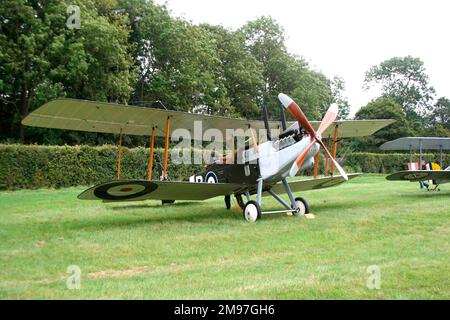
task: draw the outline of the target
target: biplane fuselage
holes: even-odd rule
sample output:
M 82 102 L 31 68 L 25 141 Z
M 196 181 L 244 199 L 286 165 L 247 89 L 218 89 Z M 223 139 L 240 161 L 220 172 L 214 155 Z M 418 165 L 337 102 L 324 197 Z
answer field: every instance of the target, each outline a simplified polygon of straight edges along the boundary
M 255 147 L 237 151 L 244 160 L 244 164 L 238 164 L 222 163 L 221 160 L 207 166 L 206 170 L 199 174 L 194 175 L 189 178 L 189 182 L 232 183 L 237 183 L 256 184 L 258 179 L 262 178 L 267 185 L 276 183 L 289 176 L 290 169 L 299 154 L 310 144 L 311 140 L 308 135 L 302 136 L 295 132 L 283 139 L 290 140 L 280 150 L 278 147 L 281 139 L 276 139 L 272 141 L 267 141 Z M 309 151 L 301 170 L 302 171 L 312 168 L 315 163 L 314 158 L 321 148 L 316 143 Z

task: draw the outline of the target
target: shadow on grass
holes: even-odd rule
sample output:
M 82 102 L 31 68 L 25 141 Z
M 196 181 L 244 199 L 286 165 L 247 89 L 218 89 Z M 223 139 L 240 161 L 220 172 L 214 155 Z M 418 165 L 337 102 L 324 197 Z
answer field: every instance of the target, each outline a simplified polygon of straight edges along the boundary
M 107 211 L 103 213 L 84 215 L 75 220 L 57 221 L 48 221 L 33 225 L 40 233 L 44 227 L 46 233 L 51 233 L 60 232 L 62 226 L 65 230 L 80 231 L 99 231 L 112 230 L 122 228 L 128 228 L 155 227 L 159 231 L 166 229 L 171 229 L 172 225 L 176 225 L 180 223 L 199 223 L 209 225 L 212 227 L 225 224 L 230 226 L 238 224 L 252 224 L 245 221 L 241 210 L 234 207 L 229 211 L 215 203 L 189 202 L 181 202 L 162 206 L 157 203 L 146 203 L 106 206 Z M 348 209 L 350 202 L 343 202 L 335 203 L 331 201 L 326 203 L 318 203 L 311 205 L 311 213 L 320 215 L 325 214 L 330 210 L 343 209 Z M 294 219 L 284 214 L 274 214 L 272 215 L 264 215 L 262 219 L 264 221 L 275 219 Z M 282 209 L 279 205 L 270 203 L 265 206 L 263 202 L 263 211 L 279 210 Z
M 208 223 L 215 224 L 235 221 L 239 221 L 239 215 L 233 211 L 228 211 L 225 209 L 211 208 L 211 210 L 203 210 L 199 212 L 192 211 L 186 212 L 171 212 L 169 207 L 164 207 L 163 211 L 160 210 L 146 213 L 138 213 L 134 212 L 129 215 L 113 216 L 97 216 L 92 219 L 88 219 L 76 222 L 72 221 L 67 224 L 64 228 L 75 230 L 101 230 L 128 227 L 139 227 L 144 225 L 153 226 L 155 225 L 168 226 L 173 223 Z
M 155 225 L 168 226 L 173 223 L 207 223 L 215 226 L 219 224 L 235 222 L 245 224 L 250 224 L 244 220 L 242 211 L 235 208 L 229 210 L 212 206 L 209 208 L 204 208 L 209 204 L 202 204 L 198 202 L 186 202 L 177 204 L 180 207 L 188 207 L 194 209 L 184 212 L 172 212 L 169 210 L 177 206 L 175 204 L 162 207 L 157 205 L 145 205 L 131 206 L 108 208 L 115 210 L 120 210 L 140 208 L 154 209 L 147 212 L 130 212 L 130 215 L 110 216 L 96 216 L 92 219 L 74 222 L 70 222 L 66 227 L 67 229 L 78 230 L 82 229 L 95 230 L 101 230 L 128 227 L 138 227 L 144 225 Z M 283 218 L 293 218 L 283 214 L 263 215 L 263 220 L 269 220 Z M 280 210 L 279 206 L 270 205 L 263 209 L 268 211 L 273 210 Z M 199 206 L 196 209 L 194 205 Z
M 412 191 L 408 193 L 402 194 L 401 195 L 402 198 L 449 198 L 450 200 L 450 191 L 448 190 L 442 190 L 441 188 L 441 191 L 432 191 L 420 190 Z
M 119 206 L 109 206 L 108 209 L 115 210 L 123 210 L 138 209 L 142 209 L 149 208 L 147 209 L 160 208 L 165 208 L 169 209 L 175 207 L 186 207 L 196 205 L 198 205 L 198 202 L 176 202 L 172 204 L 166 204 L 162 205 L 161 203 L 157 204 L 156 203 L 150 204 L 141 204 L 143 203 L 137 204 L 127 204 Z M 107 203 L 110 204 L 112 203 Z

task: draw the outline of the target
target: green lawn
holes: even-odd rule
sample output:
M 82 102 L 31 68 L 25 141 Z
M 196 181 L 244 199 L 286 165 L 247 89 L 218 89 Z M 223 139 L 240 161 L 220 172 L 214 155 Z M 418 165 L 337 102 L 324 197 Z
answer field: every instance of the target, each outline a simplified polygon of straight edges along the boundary
M 84 188 L 7 192 L 0 192 L 0 299 L 100 298 L 105 299 L 201 299 L 205 298 L 244 299 L 420 299 L 450 299 L 450 185 L 443 185 L 440 192 L 420 191 L 417 183 L 386 181 L 383 176 L 363 176 L 335 188 L 303 193 L 317 219 L 312 220 L 282 215 L 266 217 L 256 223 L 245 223 L 240 212 L 225 210 L 222 197 L 203 202 L 185 202 L 163 207 L 156 201 L 138 203 L 116 204 L 77 200 L 76 196 Z M 68 265 L 78 265 L 81 269 L 81 290 L 69 290 L 66 286 Z M 381 290 L 369 290 L 366 285 L 367 269 L 372 264 L 381 268 Z M 270 198 L 265 198 L 266 209 L 276 209 L 280 207 Z

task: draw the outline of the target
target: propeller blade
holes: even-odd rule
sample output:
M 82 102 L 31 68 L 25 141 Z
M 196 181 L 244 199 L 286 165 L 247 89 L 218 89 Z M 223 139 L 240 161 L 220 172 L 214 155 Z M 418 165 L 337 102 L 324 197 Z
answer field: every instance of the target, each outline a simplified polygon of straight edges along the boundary
M 316 139 L 314 137 L 311 142 L 300 154 L 294 162 L 291 167 L 289 175 L 292 177 L 296 176 L 296 175 L 301 168 L 306 157 L 311 147 L 316 143 Z
M 320 137 L 325 130 L 335 121 L 338 113 L 338 106 L 334 104 L 330 106 L 321 123 L 316 133 L 301 109 L 292 98 L 282 93 L 278 95 L 279 100 L 288 111 L 311 136 L 312 140 L 310 144 L 301 153 L 293 164 L 290 170 L 290 176 L 295 176 L 301 168 L 306 157 L 311 147 L 317 142 L 320 144 L 332 161 L 334 165 L 338 170 L 344 179 L 348 181 L 348 177 L 343 169 L 333 157 L 323 142 Z
M 329 108 L 324 117 L 317 131 L 317 134 L 320 135 L 334 122 L 337 116 L 338 112 L 338 105 L 336 104 L 332 104 Z
M 286 95 L 282 93 L 281 92 L 278 96 L 279 100 L 288 111 L 299 123 L 303 128 L 305 128 L 310 135 L 314 137 L 315 135 L 315 131 L 307 119 L 305 115 L 301 109 L 295 102 L 293 99 Z
M 333 157 L 326 147 L 324 143 L 319 139 L 317 139 L 317 141 L 322 147 L 334 164 L 335 166 L 338 170 L 342 176 L 345 180 L 348 180 L 348 176 L 347 175 L 343 169 L 339 164 Z

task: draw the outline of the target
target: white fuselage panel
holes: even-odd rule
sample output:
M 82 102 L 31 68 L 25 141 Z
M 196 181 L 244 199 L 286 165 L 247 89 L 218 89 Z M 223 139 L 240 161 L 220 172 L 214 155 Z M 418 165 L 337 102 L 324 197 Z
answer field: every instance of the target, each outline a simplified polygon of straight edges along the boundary
M 273 147 L 270 141 L 259 145 L 259 155 L 255 154 L 255 160 L 259 156 L 259 168 L 261 176 L 265 181 L 277 181 L 288 176 L 292 165 L 303 150 L 310 144 L 311 140 L 310 136 L 305 136 L 302 140 L 290 146 L 278 151 Z M 314 157 L 319 150 L 319 144 L 315 143 L 309 151 L 300 171 L 312 167 L 314 164 Z

